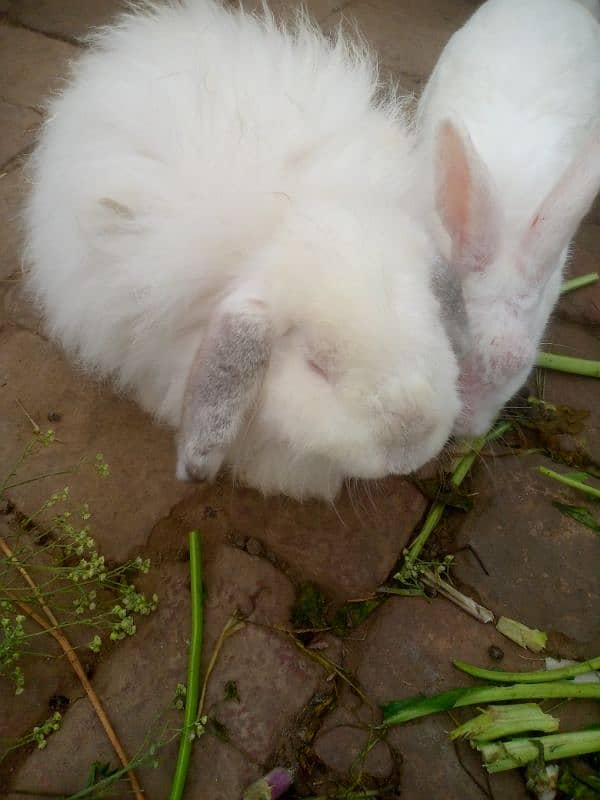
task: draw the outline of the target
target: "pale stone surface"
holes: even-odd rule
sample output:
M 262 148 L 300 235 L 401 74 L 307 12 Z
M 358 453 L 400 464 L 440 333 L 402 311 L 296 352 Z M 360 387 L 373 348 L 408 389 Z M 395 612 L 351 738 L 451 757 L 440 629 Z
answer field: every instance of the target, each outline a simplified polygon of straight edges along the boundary
M 4 170 L 7 163 L 23 152 L 31 145 L 41 118 L 39 113 L 32 109 L 0 100 L 0 129 L 2 133 L 0 140 L 0 171 Z
M 0 22 L 0 75 L 2 75 L 2 98 L 16 105 L 36 109 L 40 108 L 49 92 L 57 87 L 66 72 L 68 61 L 78 50 L 69 44 L 17 27 Z
M 120 0 L 94 0 L 94 2 L 82 2 L 78 0 L 23 0 L 9 0 L 8 7 L 9 18 L 18 22 L 23 25 L 40 32 L 75 39 L 85 34 L 91 27 L 106 24 L 124 7 L 125 3 Z
M 459 546 L 468 544 L 473 547 L 488 571 L 487 576 L 469 550 L 457 554 L 456 575 L 461 582 L 476 591 L 482 602 L 498 614 L 516 619 L 531 627 L 556 632 L 575 640 L 600 645 L 600 626 L 598 616 L 591 611 L 600 603 L 600 581 L 598 575 L 598 536 L 574 520 L 561 514 L 552 504 L 553 498 L 580 505 L 583 500 L 573 492 L 561 490 L 560 485 L 536 472 L 538 463 L 553 469 L 556 465 L 542 457 L 530 456 L 526 458 L 497 458 L 487 471 L 478 472 L 473 485 L 477 499 L 473 510 L 467 514 L 458 539 Z M 557 465 L 558 472 L 567 472 L 566 468 Z
M 60 475 L 25 485 L 9 492 L 19 508 L 24 513 L 36 511 L 51 493 L 66 485 L 71 485 L 74 505 L 88 502 L 93 515 L 94 532 L 106 557 L 122 560 L 144 543 L 152 527 L 189 489 L 174 479 L 174 448 L 172 431 L 156 425 L 130 402 L 116 397 L 110 389 L 102 387 L 74 370 L 52 344 L 26 330 L 7 327 L 0 334 L 1 365 L 0 394 L 0 468 L 3 472 L 15 461 L 32 436 L 32 427 L 17 400 L 44 431 L 50 427 L 56 431 L 57 442 L 28 461 L 19 474 L 21 480 L 37 475 L 77 469 L 77 474 Z M 102 453 L 111 470 L 110 478 L 102 480 L 93 467 L 96 453 Z M 48 414 L 61 414 L 60 421 L 48 422 Z
M 6 289 L 6 280 L 19 271 L 22 259 L 22 244 L 19 217 L 25 189 L 22 168 L 16 168 L 5 173 L 0 176 L 0 216 L 2 223 L 0 230 L 0 292 Z M 0 314 L 0 325 L 2 325 L 2 318 Z
M 218 530 L 233 536 L 250 536 L 264 544 L 272 556 L 280 561 L 298 581 L 309 580 L 318 583 L 335 599 L 345 600 L 372 592 L 385 580 L 392 569 L 413 528 L 425 509 L 425 500 L 407 480 L 389 479 L 377 485 L 345 491 L 336 501 L 335 507 L 319 502 L 298 503 L 280 496 L 264 498 L 253 491 L 239 487 L 232 488 L 225 478 L 215 486 L 202 485 L 191 491 L 166 521 L 157 526 L 152 536 L 168 544 L 173 523 L 180 532 L 198 526 L 207 532 Z

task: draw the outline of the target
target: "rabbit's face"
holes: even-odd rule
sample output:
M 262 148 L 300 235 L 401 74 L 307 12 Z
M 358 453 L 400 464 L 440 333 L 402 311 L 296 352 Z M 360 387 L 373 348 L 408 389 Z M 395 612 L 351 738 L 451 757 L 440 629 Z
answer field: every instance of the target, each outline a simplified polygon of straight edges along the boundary
M 458 121 L 447 119 L 438 128 L 435 164 L 435 236 L 449 271 L 461 285 L 468 330 L 466 346 L 460 356 L 460 388 L 463 406 L 454 431 L 458 435 L 484 433 L 503 406 L 523 384 L 534 363 L 538 346 L 550 313 L 560 291 L 561 275 L 571 239 L 600 187 L 600 139 L 598 129 L 593 131 L 548 194 L 521 219 L 511 216 L 487 167 L 478 154 L 468 133 Z
M 459 407 L 456 385 L 457 365 L 440 319 L 439 307 L 429 285 L 429 244 L 397 213 L 393 220 L 359 220 L 353 215 L 329 214 L 325 226 L 288 232 L 283 244 L 264 257 L 270 263 L 262 289 L 272 336 L 269 362 L 255 406 L 232 448 L 232 465 L 244 463 L 243 474 L 251 482 L 260 471 L 262 489 L 276 488 L 293 495 L 316 494 L 334 496 L 344 478 L 380 478 L 391 473 L 408 473 L 438 453 L 448 438 Z M 312 489 L 311 475 L 324 473 L 319 486 Z
M 345 478 L 380 478 L 391 473 L 406 473 L 420 466 L 444 447 L 459 409 L 456 362 L 441 322 L 439 307 L 429 285 L 430 252 L 426 240 L 396 214 L 393 225 L 330 214 L 325 228 L 304 224 L 301 229 L 287 230 L 268 252 L 260 253 L 261 278 L 241 290 L 233 306 L 241 325 L 226 352 L 239 349 L 245 364 L 257 364 L 255 380 L 244 396 L 253 398 L 231 431 L 230 441 L 218 455 L 245 481 L 267 492 L 280 491 L 296 497 L 311 496 L 334 497 Z M 224 381 L 241 370 L 231 366 L 218 370 Z M 248 335 L 256 341 L 248 345 Z

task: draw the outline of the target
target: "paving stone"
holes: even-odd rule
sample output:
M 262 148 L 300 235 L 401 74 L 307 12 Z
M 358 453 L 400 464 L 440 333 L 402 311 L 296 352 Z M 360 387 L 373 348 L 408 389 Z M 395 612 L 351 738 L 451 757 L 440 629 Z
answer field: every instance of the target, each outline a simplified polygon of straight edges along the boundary
M 3 77 L 2 99 L 16 105 L 35 109 L 39 108 L 52 89 L 57 87 L 59 77 L 65 75 L 68 61 L 78 50 L 67 43 L 0 22 L 0 73 Z
M 600 327 L 600 280 L 594 284 L 569 293 L 561 297 L 556 312 L 557 317 L 567 320 Z M 586 225 L 577 239 L 567 272 L 566 277 L 572 278 L 600 271 L 600 225 Z
M 111 20 L 118 11 L 122 10 L 125 4 L 122 0 L 94 0 L 94 2 L 82 2 L 78 0 L 9 0 L 9 18 L 23 25 L 43 33 L 52 34 L 68 38 L 77 38 L 82 36 L 92 27 L 105 24 Z
M 0 100 L 0 127 L 2 134 L 0 141 L 0 168 L 31 145 L 41 118 L 34 110 Z
M 23 200 L 25 186 L 23 176 L 22 169 L 18 167 L 0 176 L 0 219 L 3 223 L 0 227 L 0 291 L 6 287 L 3 282 L 20 269 L 22 244 L 19 225 L 19 217 L 21 204 Z M 2 317 L 0 313 L 0 327 L 2 324 Z
M 459 28 L 474 11 L 474 4 L 468 0 L 412 0 L 357 0 L 343 5 L 341 11 L 327 19 L 326 27 L 333 30 L 342 18 L 349 27 L 357 23 L 360 31 L 375 50 L 384 69 L 397 79 L 404 90 L 415 91 L 423 87 L 443 48 L 453 32 Z
M 5 324 L 24 328 L 35 333 L 41 333 L 43 329 L 43 323 L 40 314 L 24 293 L 22 281 L 19 274 L 14 274 L 11 278 L 6 280 L 0 290 L 0 297 L 4 305 L 0 309 L 0 328 Z
M 585 443 L 590 454 L 598 460 L 600 453 L 600 404 L 598 400 L 598 380 L 554 371 L 546 370 L 544 378 L 544 397 L 548 402 L 573 406 L 590 412 L 585 424 L 585 429 L 579 438 Z M 544 337 L 542 349 L 554 353 L 587 359 L 600 360 L 600 330 L 555 319 L 550 326 Z
M 240 796 L 242 788 L 257 777 L 281 731 L 316 689 L 323 677 L 321 670 L 299 652 L 287 638 L 265 626 L 286 621 L 295 592 L 287 579 L 269 563 L 206 537 L 203 544 L 205 575 L 208 597 L 203 655 L 204 669 L 226 619 L 236 607 L 252 601 L 254 610 L 246 627 L 226 641 L 210 681 L 206 705 L 207 712 L 224 724 L 233 744 L 222 742 L 209 735 L 201 739 L 194 755 L 187 791 L 198 800 L 228 800 Z M 149 591 L 155 588 L 160 594 L 159 608 L 155 614 L 140 623 L 136 636 L 123 642 L 96 670 L 93 683 L 129 753 L 135 752 L 161 712 L 168 707 L 177 683 L 185 681 L 189 627 L 188 566 L 182 563 L 152 569 L 142 584 Z M 87 702 L 83 700 L 67 713 L 61 730 L 50 739 L 46 750 L 33 753 L 14 779 L 14 786 L 36 787 L 43 791 L 72 792 L 82 785 L 92 760 L 114 760 Z M 149 797 L 167 797 L 177 748 L 175 741 L 160 753 L 160 767 L 140 769 L 139 774 Z M 234 679 L 241 701 L 224 701 L 224 685 Z M 167 717 L 173 726 L 181 725 L 181 718 Z M 151 681 L 139 680 L 147 674 Z M 81 743 L 74 751 L 73 741 Z
M 31 425 L 18 405 L 17 399 L 42 429 L 54 428 L 58 441 L 51 447 L 40 452 L 22 467 L 20 479 L 78 468 L 77 474 L 55 476 L 19 487 L 9 492 L 19 508 L 26 514 L 37 510 L 52 492 L 70 484 L 74 509 L 87 501 L 93 514 L 93 531 L 106 557 L 121 561 L 144 543 L 152 527 L 189 489 L 174 479 L 174 448 L 172 432 L 155 424 L 132 403 L 117 397 L 108 387 L 103 387 L 75 371 L 53 345 L 28 331 L 7 327 L 0 335 L 0 474 L 5 475 L 31 438 Z M 111 468 L 111 477 L 101 480 L 94 467 L 95 454 L 101 452 Z M 48 414 L 59 412 L 62 416 L 60 422 L 48 423 Z M 84 457 L 88 463 L 79 465 Z
M 344 600 L 369 594 L 383 582 L 393 568 L 413 528 L 424 512 L 426 501 L 409 481 L 399 478 L 390 478 L 372 485 L 345 491 L 333 506 L 318 502 L 299 503 L 284 497 L 263 498 L 254 491 L 229 485 L 226 479 L 214 486 L 203 484 L 185 498 L 153 532 L 152 541 L 166 553 L 190 528 L 199 527 L 206 532 L 219 531 L 232 537 L 249 536 L 262 543 L 271 556 L 281 561 L 296 580 L 310 580 L 320 585 L 333 600 Z
M 563 492 L 557 484 L 536 471 L 537 464 L 554 465 L 540 456 L 497 458 L 488 470 L 477 471 L 472 488 L 477 493 L 474 507 L 467 515 L 458 536 L 458 547 L 471 544 L 490 574 L 485 574 L 472 553 L 467 550 L 457 553 L 455 572 L 458 579 L 477 593 L 483 603 L 497 614 L 516 619 L 531 627 L 554 632 L 597 648 L 600 644 L 600 621 L 594 610 L 600 608 L 600 579 L 598 571 L 598 537 L 585 527 L 560 513 L 552 504 L 553 499 L 562 498 L 567 502 L 581 504 L 581 498 L 570 492 Z
M 516 647 L 499 635 L 491 625 L 481 625 L 441 598 L 430 602 L 422 598 L 390 599 L 346 643 L 347 653 L 346 667 L 355 671 L 359 683 L 375 704 L 423 693 L 429 694 L 472 684 L 472 680 L 452 667 L 452 659 L 459 659 L 485 666 L 493 666 L 487 651 L 491 643 L 500 646 L 506 654 L 501 667 L 508 669 L 526 669 L 541 665 L 525 661 Z M 392 730 L 386 741 L 402 756 L 401 796 L 417 800 L 428 800 L 433 797 L 451 797 L 480 800 L 481 791 L 460 765 L 447 733 L 453 726 L 449 718 L 440 715 L 417 720 Z M 338 709 L 325 723 L 315 746 L 316 751 L 326 764 L 341 773 L 348 773 L 357 754 L 366 742 L 367 734 L 357 729 L 357 721 L 379 721 L 379 715 L 358 706 L 356 697 L 344 692 Z M 520 779 L 515 774 L 491 779 L 495 797 L 525 800 L 527 794 Z M 367 762 L 367 771 L 381 779 L 391 767 L 390 751 L 382 746 L 371 762 Z M 485 784 L 482 768 L 477 758 L 461 750 L 461 755 L 479 781 Z

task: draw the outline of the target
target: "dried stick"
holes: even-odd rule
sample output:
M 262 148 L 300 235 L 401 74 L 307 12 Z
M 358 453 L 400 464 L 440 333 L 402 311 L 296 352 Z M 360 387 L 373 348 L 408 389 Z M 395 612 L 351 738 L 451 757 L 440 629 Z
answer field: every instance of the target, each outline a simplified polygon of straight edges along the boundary
M 58 621 L 52 611 L 40 600 L 40 605 L 49 622 L 47 622 L 28 605 L 14 598 L 12 594 L 8 589 L 7 593 L 22 610 L 57 641 L 64 653 L 81 683 L 96 714 L 123 767 L 127 769 L 129 760 L 103 707 L 99 698 L 89 680 L 82 664 L 71 644 L 60 628 Z M 37 586 L 24 567 L 18 564 L 12 550 L 3 537 L 0 537 L 0 548 L 12 562 L 38 598 L 42 598 Z M 142 789 L 134 772 L 128 770 L 128 775 L 136 800 L 144 800 Z

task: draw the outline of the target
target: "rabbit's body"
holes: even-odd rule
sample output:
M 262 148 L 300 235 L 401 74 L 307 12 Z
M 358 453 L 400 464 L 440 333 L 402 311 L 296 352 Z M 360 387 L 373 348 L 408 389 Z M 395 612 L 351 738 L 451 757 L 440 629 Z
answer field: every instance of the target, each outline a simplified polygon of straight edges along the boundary
M 446 46 L 419 103 L 417 116 L 429 197 L 435 201 L 434 235 L 444 258 L 460 277 L 470 326 L 471 352 L 462 360 L 460 381 L 464 409 L 455 429 L 461 433 L 483 433 L 508 398 L 523 384 L 533 364 L 546 323 L 558 297 L 569 242 L 600 185 L 598 148 L 600 113 L 600 26 L 590 18 L 591 3 L 580 4 L 572 0 L 488 0 Z
M 279 29 L 270 17 L 262 19 L 223 8 L 210 0 L 189 1 L 180 6 L 150 6 L 97 33 L 92 50 L 76 63 L 70 85 L 53 103 L 32 164 L 33 187 L 26 211 L 29 281 L 45 312 L 50 331 L 89 371 L 112 378 L 157 417 L 180 429 L 178 474 L 182 477 L 211 477 L 224 461 L 245 481 L 266 491 L 333 497 L 345 476 L 372 478 L 416 468 L 443 447 L 458 409 L 455 361 L 439 320 L 439 308 L 429 289 L 431 254 L 427 238 L 405 211 L 410 207 L 410 143 L 394 96 L 376 101 L 377 76 L 370 54 L 341 40 L 330 44 L 303 20 L 292 33 Z

